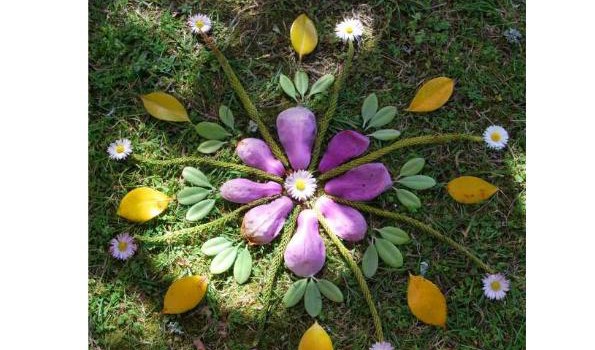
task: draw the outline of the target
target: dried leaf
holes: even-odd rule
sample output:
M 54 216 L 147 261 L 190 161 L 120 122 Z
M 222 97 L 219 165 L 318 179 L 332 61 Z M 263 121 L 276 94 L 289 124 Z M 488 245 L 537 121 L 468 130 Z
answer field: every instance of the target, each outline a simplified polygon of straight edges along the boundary
M 221 105 L 219 109 L 219 117 L 223 124 L 227 126 L 233 130 L 234 128 L 235 123 L 233 114 L 229 107 L 225 105 Z
M 333 350 L 333 345 L 331 339 L 324 329 L 316 322 L 304 333 L 301 339 L 297 350 Z
M 465 204 L 472 204 L 479 203 L 489 198 L 498 191 L 498 187 L 495 186 L 479 178 L 471 176 L 463 176 L 450 181 L 447 185 L 448 194 L 456 201 Z
M 198 276 L 188 276 L 176 280 L 171 284 L 166 293 L 164 299 L 164 307 L 162 312 L 166 314 L 179 314 L 192 309 L 202 301 L 207 289 L 208 282 L 206 277 Z
M 140 97 L 147 112 L 154 117 L 161 120 L 176 122 L 189 122 L 188 114 L 184 107 L 175 97 L 163 92 L 154 92 L 149 94 L 140 96 Z
M 165 210 L 172 199 L 159 191 L 146 187 L 140 187 L 128 192 L 121 201 L 116 214 L 131 221 L 141 223 L 148 221 L 158 215 Z
M 191 221 L 197 221 L 202 219 L 208 215 L 213 208 L 215 204 L 215 199 L 210 199 L 208 200 L 204 200 L 195 204 L 187 211 L 186 216 L 186 220 Z
M 438 77 L 425 82 L 417 92 L 406 111 L 413 112 L 430 112 L 439 108 L 445 104 L 453 93 L 454 87 L 454 82 L 452 79 L 445 77 Z
M 210 154 L 215 152 L 221 148 L 226 142 L 215 140 L 209 140 L 200 144 L 197 150 L 202 153 L 206 154 Z
M 447 307 L 445 297 L 437 286 L 433 283 L 420 276 L 409 275 L 409 280 L 407 294 L 408 305 L 411 311 L 418 319 L 427 324 L 439 326 L 444 328 L 447 317 Z
M 249 248 L 243 248 L 239 253 L 235 262 L 234 267 L 234 278 L 238 284 L 242 284 L 246 282 L 249 278 L 251 274 L 252 266 L 252 258 L 248 249 Z
M 378 266 L 378 253 L 374 245 L 370 244 L 366 250 L 363 257 L 362 262 L 362 269 L 364 274 L 368 279 L 374 276 L 377 270 Z
M 300 59 L 314 50 L 318 42 L 318 36 L 316 28 L 312 20 L 304 14 L 300 14 L 293 22 L 290 31 L 290 37 L 293 48 L 298 54 Z
M 195 127 L 196 132 L 201 136 L 209 140 L 222 140 L 226 138 L 231 135 L 231 134 L 226 131 L 223 127 L 218 124 L 211 122 L 200 122 Z
M 308 97 L 325 91 L 333 84 L 334 80 L 334 76 L 331 74 L 326 74 L 318 79 L 312 86 L 308 95 Z
M 303 298 L 306 288 L 309 279 L 302 279 L 293 283 L 289 288 L 285 294 L 283 298 L 283 302 L 286 308 L 291 307 L 295 305 Z

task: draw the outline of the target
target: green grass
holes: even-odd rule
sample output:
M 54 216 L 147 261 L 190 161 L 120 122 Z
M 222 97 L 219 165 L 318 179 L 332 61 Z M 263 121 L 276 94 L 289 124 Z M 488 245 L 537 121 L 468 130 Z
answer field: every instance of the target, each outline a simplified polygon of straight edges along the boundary
M 174 202 L 164 214 L 141 226 L 116 217 L 117 204 L 127 191 L 139 186 L 149 186 L 173 196 L 182 186 L 180 166 L 162 168 L 108 160 L 106 149 L 110 142 L 123 136 L 132 139 L 135 153 L 164 158 L 195 154 L 201 140 L 188 125 L 162 122 L 147 116 L 137 95 L 161 89 L 183 100 L 193 122 L 216 118 L 220 103 L 228 104 L 234 112 L 240 133 L 231 143 L 249 135 L 246 116 L 212 54 L 185 27 L 186 16 L 197 11 L 208 13 L 216 20 L 214 35 L 256 104 L 271 124 L 280 111 L 295 104 L 281 93 L 277 83 L 279 73 L 292 76 L 298 64 L 289 43 L 289 25 L 302 10 L 315 20 L 321 38 L 317 49 L 301 63 L 312 79 L 335 70 L 346 50 L 333 36 L 334 23 L 353 11 L 362 15 L 374 30 L 360 46 L 329 133 L 362 125 L 356 117 L 364 97 L 374 91 L 382 105 L 396 105 L 399 111 L 391 127 L 401 130 L 404 137 L 445 132 L 481 133 L 489 124 L 501 124 L 511 132 L 511 142 L 505 152 L 488 152 L 481 144 L 454 144 L 407 149 L 382 158 L 394 173 L 409 158 L 420 155 L 428 161 L 423 173 L 439 180 L 435 189 L 418 192 L 425 206 L 412 216 L 431 225 L 473 250 L 485 261 L 513 278 L 511 291 L 503 302 L 491 302 L 482 297 L 480 271 L 460 254 L 425 235 L 405 227 L 415 240 L 404 248 L 405 266 L 399 270 L 382 267 L 368 283 L 377 302 L 387 338 L 399 349 L 522 349 L 525 342 L 525 46 L 509 44 L 500 33 L 511 26 L 525 32 L 524 2 L 497 0 L 437 2 L 427 1 L 370 1 L 355 5 L 348 1 L 228 1 L 206 2 L 203 8 L 189 1 L 121 1 L 91 1 L 89 11 L 89 347 L 96 349 L 193 349 L 192 341 L 200 337 L 209 349 L 250 349 L 261 304 L 261 292 L 275 244 L 253 249 L 255 267 L 249 283 L 238 287 L 229 273 L 212 278 L 206 302 L 190 312 L 176 316 L 160 315 L 163 295 L 173 279 L 184 274 L 208 274 L 209 261 L 198 250 L 207 238 L 222 235 L 238 240 L 238 222 L 199 237 L 184 246 L 142 247 L 134 258 L 122 264 L 109 256 L 106 243 L 119 232 L 157 235 L 173 229 L 193 226 L 183 219 L 187 208 Z M 373 331 L 369 312 L 352 275 L 334 247 L 327 241 L 328 258 L 322 276 L 337 283 L 347 297 L 344 305 L 325 302 L 319 320 L 332 337 L 336 349 L 368 349 Z M 407 272 L 418 273 L 421 260 L 431 264 L 427 276 L 446 294 L 449 312 L 446 330 L 424 325 L 411 316 L 406 303 Z M 313 321 L 300 305 L 287 310 L 277 303 L 270 318 L 262 349 L 296 349 L 300 337 Z M 444 108 L 424 116 L 404 112 L 421 80 L 441 75 L 456 79 L 455 94 Z M 480 176 L 501 188 L 501 192 L 481 205 L 462 206 L 451 200 L 444 188 L 448 181 L 462 174 Z M 376 206 L 402 211 L 394 192 L 389 191 L 375 201 Z M 239 174 L 203 167 L 216 186 Z M 283 272 L 276 288 L 276 301 L 280 299 L 294 277 Z M 209 220 L 236 208 L 220 199 Z M 317 116 L 322 116 L 326 107 L 324 96 L 309 104 Z M 232 145 L 217 153 L 217 159 L 234 160 Z M 370 227 L 381 227 L 392 222 L 368 216 Z M 350 245 L 358 262 L 367 244 Z M 172 332 L 172 323 L 184 333 Z M 382 147 L 376 140 L 371 148 Z

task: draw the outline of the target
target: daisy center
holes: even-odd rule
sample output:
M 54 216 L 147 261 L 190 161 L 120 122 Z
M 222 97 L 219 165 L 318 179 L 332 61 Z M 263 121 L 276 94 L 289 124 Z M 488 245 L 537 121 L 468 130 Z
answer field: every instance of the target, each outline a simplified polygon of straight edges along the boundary
M 303 201 L 308 199 L 313 196 L 317 187 L 316 180 L 311 173 L 305 170 L 298 170 L 288 175 L 284 183 L 284 187 L 288 194 L 294 199 L 299 201 Z
M 346 27 L 345 31 L 347 32 L 345 33 L 352 34 L 354 30 L 352 26 L 348 26 L 349 27 Z
M 499 291 L 501 289 L 501 285 L 499 281 L 493 281 L 492 283 L 491 281 L 490 288 L 494 291 Z
M 126 251 L 128 247 L 128 243 L 123 241 L 120 241 L 118 244 L 118 249 L 120 252 L 124 252 Z
M 491 134 L 491 140 L 495 142 L 496 142 L 500 141 L 502 137 L 501 136 L 499 133 L 496 132 Z
M 204 26 L 204 21 L 200 20 L 198 20 L 195 22 L 195 26 L 200 29 Z
M 297 179 L 295 183 L 295 188 L 300 191 L 304 191 L 306 187 L 306 183 L 305 180 L 300 178 L 301 179 Z
M 117 145 L 115 151 L 119 154 L 124 152 L 125 150 L 125 146 L 120 144 L 121 145 Z

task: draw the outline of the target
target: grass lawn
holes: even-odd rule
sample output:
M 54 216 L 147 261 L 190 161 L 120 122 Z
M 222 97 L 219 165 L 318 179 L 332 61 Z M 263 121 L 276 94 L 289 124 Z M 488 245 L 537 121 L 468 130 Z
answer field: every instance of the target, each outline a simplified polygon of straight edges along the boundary
M 436 133 L 466 132 L 480 135 L 491 123 L 505 126 L 512 138 L 504 152 L 486 151 L 484 144 L 457 143 L 409 148 L 381 159 L 394 174 L 407 159 L 419 156 L 427 160 L 423 173 L 437 179 L 438 185 L 431 190 L 417 191 L 423 201 L 423 209 L 411 214 L 399 204 L 394 191 L 388 191 L 373 202 L 376 206 L 405 213 L 432 226 L 474 251 L 485 261 L 511 278 L 511 290 L 501 303 L 485 299 L 481 289 L 482 271 L 460 254 L 423 233 L 404 226 L 414 241 L 402 247 L 406 264 L 399 270 L 380 265 L 377 275 L 368 282 L 383 321 L 386 336 L 396 349 L 522 349 L 525 343 L 525 46 L 508 42 L 502 33 L 511 27 L 525 33 L 525 1 L 507 0 L 445 1 L 395 1 L 373 0 L 354 4 L 349 1 L 203 1 L 153 1 L 119 0 L 89 2 L 89 347 L 93 349 L 194 349 L 193 341 L 200 338 L 209 349 L 250 349 L 262 300 L 261 291 L 276 244 L 252 249 L 255 265 L 249 283 L 238 287 L 230 273 L 212 277 L 206 300 L 189 313 L 173 316 L 160 314 L 164 293 L 173 279 L 186 274 L 207 274 L 211 259 L 203 256 L 198 248 L 206 239 L 221 235 L 238 236 L 240 219 L 183 245 L 141 246 L 135 257 L 123 263 L 110 257 L 106 245 L 118 233 L 159 235 L 169 231 L 196 225 L 183 219 L 188 207 L 173 203 L 163 214 L 143 225 L 133 224 L 115 215 L 120 199 L 134 187 L 149 186 L 172 196 L 182 189 L 181 166 L 157 167 L 109 160 L 106 149 L 110 142 L 122 137 L 131 138 L 135 153 L 162 159 L 196 154 L 202 140 L 187 123 L 177 124 L 158 121 L 145 112 L 138 95 L 162 89 L 182 100 L 193 122 L 216 119 L 220 103 L 232 107 L 240 133 L 215 156 L 223 161 L 236 159 L 233 145 L 244 137 L 257 135 L 248 132 L 248 119 L 212 53 L 186 28 L 185 19 L 194 12 L 208 13 L 215 21 L 214 36 L 256 104 L 272 126 L 279 111 L 294 105 L 277 86 L 280 72 L 292 77 L 299 64 L 288 40 L 292 19 L 305 10 L 315 22 L 320 36 L 318 48 L 301 63 L 312 81 L 325 73 L 333 73 L 347 50 L 334 38 L 334 25 L 346 15 L 357 12 L 374 31 L 360 44 L 328 136 L 346 128 L 358 128 L 360 104 L 369 93 L 376 92 L 381 105 L 396 105 L 399 113 L 390 127 L 403 131 L 401 138 Z M 325 301 L 319 320 L 331 336 L 336 349 L 367 349 L 372 343 L 373 325 L 357 283 L 334 247 L 327 241 L 327 262 L 321 276 L 337 283 L 346 297 L 343 305 Z M 408 271 L 418 275 L 421 261 L 430 263 L 426 276 L 446 294 L 449 312 L 446 330 L 422 324 L 408 310 L 406 296 Z M 277 282 L 275 305 L 261 349 L 296 349 L 300 337 L 313 322 L 301 305 L 286 310 L 278 303 L 294 277 L 286 269 Z M 456 79 L 455 94 L 443 108 L 427 115 L 404 112 L 422 80 L 443 75 Z M 444 184 L 461 175 L 479 176 L 502 189 L 482 205 L 462 206 L 448 196 Z M 201 166 L 216 187 L 239 174 Z M 217 197 L 216 207 L 206 220 L 213 219 L 237 207 Z M 324 95 L 309 105 L 318 117 L 327 109 Z M 395 224 L 390 221 L 366 215 L 371 228 Z M 368 244 L 348 245 L 358 263 Z M 372 150 L 388 144 L 373 140 Z

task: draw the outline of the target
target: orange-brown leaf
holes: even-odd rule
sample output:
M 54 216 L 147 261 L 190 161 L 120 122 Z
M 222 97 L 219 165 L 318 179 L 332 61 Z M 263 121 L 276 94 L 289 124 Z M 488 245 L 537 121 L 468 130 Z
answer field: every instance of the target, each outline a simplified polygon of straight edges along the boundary
M 200 303 L 200 301 L 204 298 L 208 285 L 208 281 L 206 277 L 194 275 L 196 276 L 189 276 L 178 279 L 173 282 L 168 289 L 164 298 L 164 307 L 162 312 L 166 314 L 179 314 L 190 310 Z
M 454 89 L 454 82 L 452 79 L 445 77 L 438 77 L 425 82 L 417 92 L 406 111 L 413 112 L 430 112 L 436 110 L 444 105 L 448 100 L 452 94 Z
M 408 305 L 412 313 L 420 320 L 425 323 L 436 326 L 445 327 L 447 316 L 447 309 L 445 297 L 436 285 L 423 277 L 410 275 L 407 293 L 407 297 Z
M 450 181 L 447 185 L 448 194 L 456 201 L 465 204 L 472 204 L 479 203 L 489 198 L 498 191 L 497 187 L 479 178 L 471 176 L 463 176 Z

